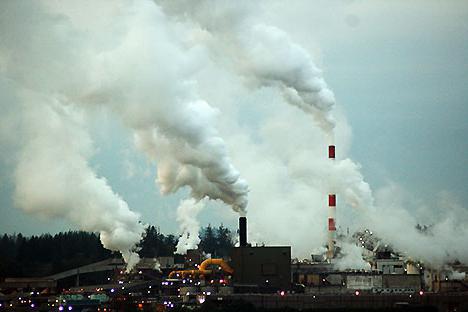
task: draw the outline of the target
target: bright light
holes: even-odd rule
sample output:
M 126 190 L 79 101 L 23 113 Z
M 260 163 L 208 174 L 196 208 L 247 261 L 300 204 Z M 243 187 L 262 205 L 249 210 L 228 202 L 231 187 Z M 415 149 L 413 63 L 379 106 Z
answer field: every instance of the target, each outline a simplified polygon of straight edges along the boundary
M 357 296 L 361 295 L 360 294 L 360 293 L 357 289 L 355 292 L 356 297 Z
M 112 293 L 116 292 L 115 291 L 115 289 L 113 288 L 109 291 Z
M 423 290 L 420 290 L 419 292 L 419 296 L 420 294 L 421 296 L 424 294 Z
M 285 291 L 281 291 L 280 294 L 282 296 L 286 295 L 285 294 Z
M 64 310 L 63 306 L 59 306 L 59 311 L 63 311 Z
M 72 306 L 68 306 L 68 310 L 70 311 L 73 310 Z
M 30 307 L 31 305 L 31 308 L 33 308 L 35 307 L 34 303 L 31 303 Z

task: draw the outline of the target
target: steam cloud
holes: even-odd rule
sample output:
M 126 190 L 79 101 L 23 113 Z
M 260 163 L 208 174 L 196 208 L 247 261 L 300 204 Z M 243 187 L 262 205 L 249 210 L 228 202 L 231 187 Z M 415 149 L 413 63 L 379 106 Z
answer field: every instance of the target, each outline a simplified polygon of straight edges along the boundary
M 420 234 L 413 228 L 427 212 L 422 208 L 415 211 L 413 202 L 402 200 L 408 196 L 392 186 L 375 192 L 375 199 L 357 164 L 346 157 L 351 135 L 349 127 L 322 75 L 306 48 L 294 42 L 287 33 L 259 18 L 257 5 L 246 1 L 201 1 L 197 2 L 160 0 L 159 1 L 80 1 L 79 5 L 73 2 L 6 1 L 1 4 L 0 29 L 0 88 L 2 96 L 1 106 L 0 140 L 13 151 L 14 156 L 1 155 L 14 164 L 15 202 L 21 208 L 37 214 L 66 218 L 85 230 L 100 231 L 104 247 L 121 251 L 129 262 L 135 254 L 131 252 L 143 229 L 136 214 L 88 164 L 94 153 L 91 137 L 86 130 L 89 116 L 101 109 L 118 117 L 133 133 L 137 147 L 157 164 L 157 182 L 163 194 L 173 193 L 185 187 L 190 188 L 192 199 L 180 204 L 196 211 L 187 215 L 180 206 L 178 216 L 182 232 L 190 233 L 190 240 L 197 238 L 195 226 L 195 217 L 203 198 L 220 199 L 242 215 L 246 213 L 248 186 L 236 168 L 240 169 L 250 186 L 249 234 L 253 241 L 294 245 L 295 256 L 308 257 L 312 249 L 320 248 L 326 239 L 326 194 L 333 189 L 338 195 L 338 226 L 356 229 L 367 227 L 402 252 L 435 265 L 454 260 L 468 262 L 467 232 L 463 225 L 468 219 L 465 209 L 444 199 L 436 205 L 444 208 L 444 214 L 425 220 L 433 225 L 431 235 Z M 363 266 L 357 249 L 344 246 L 347 256 L 344 267 Z M 336 135 L 339 158 L 332 165 L 325 156 L 326 146 L 334 141 Z M 20 140 L 13 140 L 10 133 L 15 133 Z
M 343 257 L 336 260 L 335 266 L 338 270 L 359 269 L 366 270 L 370 270 L 371 268 L 370 264 L 363 260 L 363 257 L 362 253 L 363 249 L 353 244 L 348 243 L 344 241 L 341 245 L 342 249 Z
M 176 253 L 182 254 L 186 253 L 188 249 L 196 249 L 200 241 L 199 234 L 200 225 L 196 218 L 199 212 L 204 208 L 205 204 L 203 201 L 196 202 L 195 200 L 191 199 L 181 201 L 177 209 L 177 220 L 179 223 L 179 229 L 182 235 L 179 239 L 178 243 L 176 247 Z
M 228 158 L 225 144 L 213 126 L 217 111 L 197 96 L 189 77 L 191 69 L 197 60 L 197 51 L 184 51 L 167 28 L 164 16 L 156 5 L 150 1 L 100 3 L 89 2 L 77 7 L 72 3 L 7 2 L 2 5 L 0 60 L 2 81 L 14 93 L 19 109 L 11 114 L 23 118 L 22 139 L 18 145 L 19 157 L 15 173 L 15 201 L 20 208 L 41 215 L 50 215 L 66 218 L 83 229 L 100 232 L 104 247 L 121 251 L 130 269 L 138 260 L 138 255 L 132 251 L 144 228 L 138 221 L 139 215 L 131 211 L 123 200 L 111 190 L 105 179 L 97 176 L 88 164 L 92 151 L 92 143 L 85 130 L 87 115 L 101 107 L 119 116 L 134 132 L 137 145 L 158 163 L 158 181 L 163 193 L 175 192 L 183 186 L 190 186 L 194 198 L 221 199 L 239 213 L 245 213 L 248 187 Z M 91 24 L 83 15 L 92 14 L 91 6 L 100 19 Z M 24 24 L 18 20 L 31 21 Z
M 201 40 L 213 49 L 213 55 L 227 57 L 233 68 L 244 77 L 246 81 L 256 86 L 272 86 L 280 90 L 287 102 L 298 107 L 307 113 L 311 114 L 326 133 L 331 135 L 335 124 L 331 111 L 335 103 L 335 98 L 333 93 L 328 87 L 320 71 L 313 61 L 309 53 L 302 47 L 291 40 L 286 32 L 274 26 L 258 23 L 253 16 L 253 5 L 245 1 L 234 4 L 224 1 L 219 2 L 208 0 L 195 3 L 190 1 L 184 0 L 175 1 L 159 0 L 166 12 L 179 18 L 188 17 L 200 27 L 202 32 L 208 32 L 209 36 L 202 36 Z
M 237 137 L 232 141 L 247 155 L 236 155 L 244 161 L 241 167 L 254 187 L 250 197 L 252 203 L 256 208 L 252 227 L 256 226 L 271 234 L 271 239 L 275 239 L 275 232 L 291 235 L 289 229 L 318 218 L 325 220 L 324 212 L 315 210 L 310 216 L 299 201 L 317 203 L 319 207 L 325 206 L 325 199 L 317 193 L 336 192 L 345 202 L 338 208 L 345 209 L 346 204 L 357 209 L 355 213 L 338 211 L 339 223 L 357 228 L 369 225 L 376 231 L 383 234 L 387 242 L 393 243 L 398 250 L 414 255 L 438 267 L 445 261 L 461 260 L 468 261 L 468 253 L 456 237 L 467 238 L 465 231 L 459 226 L 456 217 L 435 222 L 434 230 L 438 233 L 429 237 L 417 232 L 413 227 L 419 222 L 401 206 L 392 214 L 387 207 L 393 205 L 387 201 L 375 201 L 370 186 L 365 181 L 358 164 L 347 158 L 340 158 L 332 164 L 323 161 L 324 153 L 304 146 L 304 142 L 313 142 L 319 146 L 334 144 L 336 133 L 340 142 L 338 155 L 345 155 L 349 129 L 336 127 L 335 119 L 340 119 L 340 124 L 347 123 L 343 116 L 332 116 L 335 104 L 335 98 L 306 49 L 293 42 L 285 32 L 274 26 L 260 22 L 256 5 L 249 2 L 201 1 L 196 4 L 183 0 L 178 1 L 156 0 L 174 20 L 189 22 L 198 30 L 193 36 L 193 43 L 206 45 L 216 63 L 241 76 L 243 84 L 249 87 L 260 87 L 279 90 L 286 102 L 313 116 L 319 127 L 327 136 L 328 143 L 323 144 L 320 137 L 303 135 L 307 128 L 302 126 L 303 118 L 294 113 L 287 113 L 277 105 L 271 104 L 266 108 L 285 114 L 280 117 L 267 115 L 265 108 L 261 111 L 268 116 L 260 130 L 260 140 L 254 140 L 247 132 L 244 138 Z M 277 228 L 273 231 L 264 228 L 269 224 L 286 223 L 281 217 L 286 209 L 296 211 L 301 220 L 295 218 L 281 230 Z M 352 248 L 343 248 L 347 256 L 340 262 L 351 263 L 350 259 L 356 259 L 356 250 Z M 301 250 L 319 247 L 302 245 L 302 238 L 298 236 L 290 242 Z M 429 241 L 445 247 L 436 251 L 425 247 L 433 245 Z M 288 118 L 294 121 L 294 130 L 283 121 Z M 310 233 L 310 227 L 305 226 L 297 233 Z M 326 240 L 321 233 L 314 233 L 320 242 Z M 279 219 L 274 214 L 265 218 L 266 210 L 276 212 Z M 353 262 L 356 268 L 363 268 L 363 261 Z M 406 230 L 396 230 L 398 224 L 404 226 Z M 402 220 L 397 213 L 402 213 L 406 218 Z M 268 180 L 268 188 L 261 185 Z M 383 219 L 382 211 L 389 212 Z M 325 231 L 318 223 L 316 228 Z M 293 137 L 301 137 L 297 142 Z M 315 193 L 310 187 L 320 192 Z M 257 154 L 263 155 L 260 160 Z M 256 165 L 250 166 L 249 161 Z M 306 195 L 304 189 L 309 189 Z M 274 167 L 275 173 L 270 172 Z

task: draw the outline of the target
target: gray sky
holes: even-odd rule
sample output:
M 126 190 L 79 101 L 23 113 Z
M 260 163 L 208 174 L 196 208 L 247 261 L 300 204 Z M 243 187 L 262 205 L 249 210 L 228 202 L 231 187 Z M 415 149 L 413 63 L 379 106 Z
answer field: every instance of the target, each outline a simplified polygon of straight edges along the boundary
M 329 86 L 335 93 L 339 111 L 343 112 L 352 131 L 352 140 L 348 156 L 362 165 L 362 174 L 373 190 L 395 183 L 417 201 L 430 207 L 435 216 L 442 207 L 430 206 L 442 194 L 447 194 L 466 209 L 468 173 L 468 117 L 468 6 L 467 1 L 279 1 L 263 3 L 263 13 L 258 17 L 283 29 L 297 42 L 309 51 L 322 69 Z M 132 209 L 141 213 L 143 222 L 159 225 L 164 232 L 176 232 L 175 209 L 179 200 L 187 195 L 187 191 L 163 197 L 153 182 L 156 169 L 145 157 L 133 147 L 132 136 L 119 121 L 105 115 L 98 115 L 93 123 L 90 131 L 97 149 L 90 163 L 97 173 L 105 177 L 114 190 L 124 198 Z M 9 177 L 12 172 L 11 163 L 2 162 L 0 180 L 0 232 L 35 234 L 76 228 L 62 220 L 51 219 L 39 220 L 37 215 L 29 215 L 14 207 L 12 198 L 13 186 Z M 217 205 L 201 214 L 201 224 L 224 222 L 231 226 L 235 225 L 237 216 Z M 260 119 L 254 112 L 243 110 L 245 125 L 255 130 Z M 266 95 L 253 92 L 250 96 L 240 97 L 239 101 L 249 102 Z M 235 150 L 237 146 L 230 146 L 227 138 L 229 151 Z M 7 154 L 4 145 L 0 152 Z

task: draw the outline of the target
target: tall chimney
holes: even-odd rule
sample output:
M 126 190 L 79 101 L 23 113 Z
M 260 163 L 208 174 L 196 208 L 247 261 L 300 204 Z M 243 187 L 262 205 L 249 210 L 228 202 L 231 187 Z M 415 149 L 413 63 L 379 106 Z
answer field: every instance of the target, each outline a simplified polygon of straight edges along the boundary
M 327 257 L 330 261 L 334 257 L 335 249 L 334 243 L 336 230 L 336 194 L 329 194 L 328 197 L 328 248 Z M 328 150 L 328 158 L 333 161 L 335 158 L 335 145 L 329 145 Z
M 246 217 L 239 217 L 239 237 L 240 247 L 244 247 L 247 246 L 247 221 Z

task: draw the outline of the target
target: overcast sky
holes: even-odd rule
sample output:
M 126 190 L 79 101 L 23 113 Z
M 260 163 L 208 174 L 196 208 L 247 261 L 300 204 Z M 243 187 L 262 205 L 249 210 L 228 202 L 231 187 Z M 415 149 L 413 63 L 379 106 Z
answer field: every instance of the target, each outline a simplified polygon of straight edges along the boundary
M 338 146 L 338 153 L 347 149 L 348 156 L 362 166 L 361 172 L 373 191 L 393 184 L 437 216 L 443 213 L 444 207 L 433 205 L 442 197 L 449 197 L 466 210 L 468 198 L 468 5 L 467 1 L 273 1 L 263 2 L 255 18 L 283 29 L 297 43 L 303 46 L 313 57 L 337 100 L 336 111 L 345 116 L 352 134 L 347 146 Z M 154 182 L 156 167 L 134 147 L 132 134 L 118 120 L 107 114 L 97 113 L 88 126 L 96 148 L 90 163 L 99 176 L 105 177 L 113 190 L 125 200 L 133 210 L 141 213 L 143 222 L 160 226 L 164 232 L 178 232 L 175 209 L 180 199 L 187 197 L 187 189 L 163 197 Z M 13 170 L 11 162 L 3 161 L 0 168 L 0 232 L 35 234 L 73 229 L 77 226 L 60 219 L 48 218 L 43 220 L 14 207 L 13 200 L 14 185 L 11 180 Z M 202 224 L 218 224 L 222 222 L 232 227 L 236 225 L 237 215 L 223 208 L 219 202 L 199 216 Z M 262 122 L 261 112 L 247 109 L 247 105 L 240 110 L 242 120 L 238 123 L 254 131 Z M 248 90 L 239 95 L 238 101 L 254 102 L 259 98 L 268 102 L 273 95 L 267 92 L 252 91 L 249 96 Z M 238 160 L 236 147 L 222 124 L 219 131 L 226 134 L 227 147 L 242 174 L 242 160 Z M 9 153 L 7 145 L 2 145 L 0 152 L 5 155 Z M 0 101 L 8 104 L 9 99 L 0 93 Z M 16 132 L 1 133 L 16 138 Z M 250 205 L 249 211 L 257 209 Z

